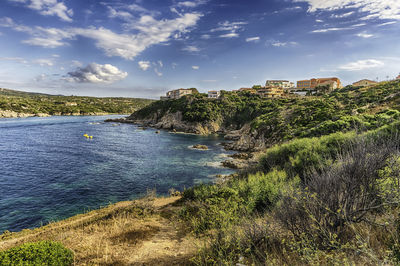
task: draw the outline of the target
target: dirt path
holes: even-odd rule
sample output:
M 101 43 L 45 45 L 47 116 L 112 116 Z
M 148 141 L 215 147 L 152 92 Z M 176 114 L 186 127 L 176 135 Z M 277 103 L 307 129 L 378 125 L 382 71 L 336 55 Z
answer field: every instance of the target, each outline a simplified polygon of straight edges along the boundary
M 0 235 L 0 251 L 27 242 L 46 240 L 58 241 L 75 252 L 75 265 L 190 265 L 190 259 L 195 253 L 197 249 L 197 240 L 185 232 L 176 219 L 176 211 L 180 208 L 172 206 L 180 197 L 171 197 L 169 198 L 159 198 L 149 201 L 121 202 L 102 209 L 97 210 L 33 230 L 13 234 L 10 236 Z

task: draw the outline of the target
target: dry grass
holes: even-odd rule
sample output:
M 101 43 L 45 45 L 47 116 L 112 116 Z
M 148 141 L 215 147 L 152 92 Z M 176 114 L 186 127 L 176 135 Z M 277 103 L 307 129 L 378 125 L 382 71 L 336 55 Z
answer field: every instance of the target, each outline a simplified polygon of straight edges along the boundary
M 66 220 L 54 223 L 32 230 L 25 230 L 21 232 L 0 235 L 0 250 L 8 249 L 26 242 L 45 240 L 59 241 L 75 253 L 75 265 L 182 265 L 189 264 L 189 259 L 196 253 L 196 240 L 186 233 L 175 220 L 174 214 L 178 207 L 173 205 L 180 197 L 158 198 L 146 198 L 141 200 L 122 202 L 84 214 L 75 216 Z

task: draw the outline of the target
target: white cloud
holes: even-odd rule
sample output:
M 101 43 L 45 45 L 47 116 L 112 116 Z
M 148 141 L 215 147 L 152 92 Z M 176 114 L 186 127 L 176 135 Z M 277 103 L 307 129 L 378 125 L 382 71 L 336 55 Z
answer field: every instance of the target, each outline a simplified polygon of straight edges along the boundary
M 37 60 L 33 60 L 32 63 L 39 64 L 41 66 L 53 66 L 54 64 L 53 60 L 49 59 L 35 59 Z
M 198 0 L 196 1 L 186 1 L 178 2 L 177 5 L 178 7 L 193 8 L 206 3 L 208 1 L 204 0 Z
M 333 14 L 332 13 L 331 18 L 345 18 L 350 16 L 354 14 L 356 12 L 352 11 L 350 12 L 349 12 L 342 14 Z
M 281 47 L 295 46 L 299 44 L 298 43 L 293 41 L 289 42 L 285 42 L 274 40 L 267 40 L 265 44 L 268 46 Z
M 48 76 L 46 74 L 42 74 L 40 75 L 39 75 L 33 79 L 37 82 L 41 82 L 46 80 Z
M 246 38 L 246 42 L 256 42 L 260 40 L 260 37 L 256 36 L 258 37 L 254 37 Z
M 157 68 L 154 68 L 154 72 L 160 77 L 163 76 L 163 72 L 162 74 Z
M 151 67 L 151 65 L 149 61 L 139 61 L 138 64 L 140 68 L 144 71 L 145 71 Z
M 231 33 L 230 33 L 219 35 L 219 37 L 224 38 L 235 38 L 239 37 L 239 34 L 234 32 L 233 32 Z
M 182 49 L 183 51 L 192 52 L 199 52 L 201 49 L 195 46 L 191 45 L 190 45 L 188 46 L 187 46 Z
M 88 28 L 71 28 L 63 29 L 36 27 L 32 28 L 14 23 L 12 19 L 8 18 L 4 18 L 0 19 L 0 26 L 12 28 L 17 31 L 25 32 L 31 35 L 31 38 L 23 41 L 23 43 L 50 48 L 60 47 L 68 44 L 67 40 L 75 39 L 77 35 L 95 40 L 95 46 L 104 51 L 107 56 L 118 56 L 126 59 L 131 60 L 143 51 L 149 47 L 156 44 L 164 43 L 170 40 L 174 33 L 182 34 L 189 31 L 189 28 L 195 26 L 202 15 L 198 13 L 187 13 L 175 19 L 169 19 L 157 20 L 148 15 L 142 16 L 138 22 L 127 25 L 130 29 L 137 31 L 137 34 L 119 34 L 103 27 L 97 28 L 92 27 Z
M 292 0 L 295 2 L 308 2 L 309 6 L 308 12 L 314 12 L 320 10 L 324 10 L 331 11 L 343 9 L 352 9 L 356 8 L 360 11 L 365 13 L 364 19 L 378 18 L 381 19 L 393 19 L 400 20 L 400 1 L 396 0 L 323 0 Z
M 316 22 L 319 23 L 323 23 L 324 21 L 320 19 L 316 19 Z
M 201 39 L 205 39 L 206 40 L 211 38 L 212 37 L 208 34 L 203 34 L 202 36 L 201 34 Z
M 363 33 L 359 33 L 355 35 L 362 38 L 370 38 L 374 36 L 373 34 Z
M 72 22 L 73 10 L 67 8 L 63 1 L 53 0 L 9 0 L 9 1 L 23 4 L 27 7 L 34 10 L 38 11 L 41 15 L 50 16 L 55 16 L 59 17 L 62 21 Z
M 124 11 L 117 10 L 112 7 L 108 6 L 108 14 L 109 18 L 113 18 L 130 19 L 134 17 L 129 13 L 130 12 Z
M 359 23 L 348 27 L 336 27 L 320 29 L 311 31 L 311 33 L 324 33 L 328 32 L 337 31 L 349 30 L 354 29 L 358 27 L 364 26 L 367 24 L 363 23 Z
M 163 67 L 163 63 L 160 59 L 158 62 L 158 63 L 161 68 Z
M 65 79 L 72 82 L 87 83 L 110 83 L 118 81 L 123 79 L 127 77 L 128 73 L 120 70 L 116 67 L 112 65 L 108 64 L 103 65 L 92 63 L 84 68 L 79 68 L 73 72 L 69 72 L 68 75 L 69 77 Z
M 226 32 L 228 33 L 220 34 L 219 37 L 224 38 L 234 38 L 239 37 L 239 36 L 238 32 L 244 30 L 244 25 L 246 25 L 249 23 L 245 22 L 232 22 L 226 21 L 218 23 L 218 27 L 211 29 L 210 32 Z
M 391 22 L 387 22 L 377 25 L 379 26 L 383 26 L 395 24 L 398 22 L 395 21 L 389 21 Z
M 192 66 L 192 69 L 197 70 L 199 70 L 200 67 L 198 66 Z
M 384 66 L 384 62 L 374 59 L 368 59 L 366 60 L 359 60 L 355 62 L 353 62 L 340 66 L 339 69 L 349 71 L 357 71 L 367 69 L 380 67 Z

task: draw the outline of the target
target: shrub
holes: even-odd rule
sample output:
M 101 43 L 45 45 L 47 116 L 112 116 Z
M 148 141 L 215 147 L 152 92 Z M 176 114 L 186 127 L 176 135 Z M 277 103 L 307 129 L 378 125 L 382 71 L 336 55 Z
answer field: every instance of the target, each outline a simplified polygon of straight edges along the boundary
M 369 222 L 369 214 L 376 213 L 385 209 L 386 206 L 399 206 L 399 183 L 400 175 L 397 158 L 391 163 L 392 159 L 400 150 L 400 142 L 398 136 L 393 136 L 393 138 L 384 142 L 380 140 L 373 140 L 363 137 L 343 148 L 335 157 L 335 163 L 322 169 L 315 169 L 309 173 L 305 179 L 303 188 L 298 190 L 294 195 L 288 195 L 281 204 L 286 208 L 278 208 L 277 217 L 296 237 L 301 238 L 314 239 L 320 248 L 335 248 L 338 244 L 337 240 L 346 241 L 354 236 L 349 232 L 349 224 L 364 222 Z
M 8 250 L 0 252 L 0 265 L 58 265 L 63 266 L 72 265 L 74 261 L 73 257 L 73 253 L 71 250 L 67 249 L 61 244 L 56 242 L 48 241 L 39 241 L 41 242 L 30 243 L 26 243 L 20 246 L 12 248 Z

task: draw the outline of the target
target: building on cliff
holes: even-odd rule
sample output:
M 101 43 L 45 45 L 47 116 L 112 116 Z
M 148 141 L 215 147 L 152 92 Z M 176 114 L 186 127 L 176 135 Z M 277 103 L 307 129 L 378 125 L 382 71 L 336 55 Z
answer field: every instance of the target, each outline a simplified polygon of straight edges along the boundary
M 366 79 L 364 79 L 353 83 L 352 85 L 358 87 L 366 87 L 374 85 L 378 83 L 378 82 Z
M 160 99 L 161 100 L 178 99 L 186 95 L 194 94 L 192 89 L 185 89 L 181 88 L 176 90 L 168 91 L 166 94 L 166 96 L 161 96 Z
M 295 87 L 295 85 L 294 83 L 287 80 L 267 80 L 265 86 L 266 87 L 276 87 L 281 88 L 285 90 L 287 90 L 291 89 Z
M 284 91 L 283 88 L 279 87 L 265 87 L 257 90 L 257 95 L 258 95 L 264 98 L 276 98 L 281 97 L 284 95 Z
M 303 80 L 297 81 L 297 89 L 300 90 L 316 90 L 318 86 L 319 87 L 327 87 L 331 90 L 339 88 L 342 88 L 342 85 L 340 79 L 336 77 L 331 77 L 333 78 L 313 78 L 309 80 Z
M 208 91 L 208 98 L 217 99 L 220 97 L 220 91 L 210 90 L 212 91 Z

